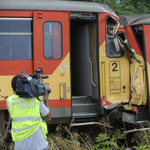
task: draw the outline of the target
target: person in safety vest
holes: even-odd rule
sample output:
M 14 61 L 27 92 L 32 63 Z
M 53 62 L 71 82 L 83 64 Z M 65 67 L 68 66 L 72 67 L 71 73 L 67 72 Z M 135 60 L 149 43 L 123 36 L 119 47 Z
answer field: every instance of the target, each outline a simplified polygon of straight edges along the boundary
M 14 95 L 10 96 L 7 100 L 7 104 L 8 110 L 12 119 L 12 130 L 11 128 L 12 140 L 14 141 L 15 145 L 15 150 L 47 150 L 48 144 L 46 140 L 46 134 L 48 133 L 47 129 L 47 125 L 46 122 L 51 120 L 51 112 L 50 107 L 48 101 L 48 94 L 47 97 L 44 101 L 39 101 L 36 97 L 30 98 L 22 98 L 17 95 L 16 94 L 16 84 L 17 80 L 20 76 L 21 75 L 17 75 L 12 79 L 11 83 L 14 93 Z M 47 90 L 49 88 L 48 84 L 47 86 Z

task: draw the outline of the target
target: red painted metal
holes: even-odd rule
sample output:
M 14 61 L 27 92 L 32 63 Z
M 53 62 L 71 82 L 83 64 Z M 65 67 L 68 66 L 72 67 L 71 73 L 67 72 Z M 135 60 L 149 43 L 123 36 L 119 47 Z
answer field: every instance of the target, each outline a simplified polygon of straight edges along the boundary
M 0 17 L 23 17 L 21 18 L 26 17 L 32 17 L 33 15 L 33 11 L 29 11 L 25 10 L 26 11 L 22 10 L 1 10 L 0 13 Z
M 144 31 L 145 39 L 144 37 L 145 43 L 146 57 L 148 63 L 150 64 L 150 25 L 146 25 L 142 26 L 144 27 Z
M 71 107 L 71 100 L 69 99 L 67 100 L 49 100 L 50 107 L 53 108 L 66 108 Z
M 107 105 L 114 104 L 109 101 L 103 98 L 101 98 L 101 104 L 103 105 Z
M 49 100 L 50 107 L 53 108 L 70 108 L 71 106 L 71 100 L 69 99 L 67 100 Z M 6 110 L 7 108 L 6 101 L 0 101 L 0 108 L 2 106 L 1 110 Z
M 21 73 L 23 70 L 28 73 L 31 74 L 33 73 L 33 60 L 2 60 L 4 61 L 0 61 L 0 66 L 1 72 L 0 70 L 0 75 L 14 75 L 21 74 Z
M 139 112 L 138 108 L 132 108 L 132 111 L 136 112 L 137 115 Z

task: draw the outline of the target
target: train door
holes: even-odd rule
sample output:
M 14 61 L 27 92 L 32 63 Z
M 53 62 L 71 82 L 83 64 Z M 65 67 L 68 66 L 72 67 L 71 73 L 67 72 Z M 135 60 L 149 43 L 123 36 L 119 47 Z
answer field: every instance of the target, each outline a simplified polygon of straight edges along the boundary
M 71 117 L 71 109 L 70 78 L 70 63 L 69 42 L 69 13 L 65 12 L 43 12 L 35 11 L 33 17 L 34 31 L 33 29 L 34 47 L 34 69 L 36 69 L 40 67 L 43 69 L 44 74 L 49 75 L 49 79 L 45 80 L 45 82 L 48 82 L 52 91 L 49 97 L 50 101 L 49 102 L 51 107 L 52 113 L 52 120 L 53 122 L 53 118 L 64 118 Z M 59 121 L 63 122 L 67 119 L 63 120 L 60 120 Z
M 97 116 L 96 105 L 98 101 L 99 97 L 99 93 L 98 91 L 99 87 L 98 80 L 98 71 L 97 44 L 97 14 L 91 13 L 85 13 L 79 12 L 77 13 L 73 12 L 75 13 L 71 13 L 71 74 L 72 96 L 72 116 L 79 119 L 84 118 L 93 118 Z
M 126 56 L 121 50 L 119 46 L 115 45 L 115 39 L 111 34 L 116 31 L 114 30 L 118 25 L 117 20 L 116 20 L 109 16 L 106 16 L 106 20 L 100 18 L 103 16 L 101 14 L 99 20 L 99 30 L 100 42 L 99 55 L 100 61 L 99 59 L 100 73 L 101 93 L 101 99 L 102 105 L 107 105 L 120 102 L 121 101 L 128 101 L 130 97 L 130 80 L 129 65 L 129 61 Z

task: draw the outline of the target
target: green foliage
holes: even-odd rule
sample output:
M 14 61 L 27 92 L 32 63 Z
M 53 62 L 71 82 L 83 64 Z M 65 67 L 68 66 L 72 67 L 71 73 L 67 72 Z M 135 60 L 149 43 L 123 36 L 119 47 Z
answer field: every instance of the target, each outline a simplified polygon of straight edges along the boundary
M 146 14 L 150 13 L 150 4 L 149 0 L 142 0 L 144 1 L 138 0 L 71 0 L 74 1 L 79 1 L 94 2 L 103 4 L 107 4 L 117 15 L 132 14 Z
M 125 136 L 121 136 L 123 135 L 123 131 L 122 133 L 121 129 L 118 129 L 114 132 L 113 137 L 116 139 L 125 139 Z
M 138 147 L 134 146 L 133 148 L 137 150 L 149 150 L 148 146 L 146 145 Z
M 52 133 L 48 134 L 48 138 L 54 139 L 54 135 L 55 134 Z
M 132 147 L 138 150 L 149 150 L 150 148 L 150 130 L 141 130 L 140 132 L 136 132 L 134 135 L 133 139 L 137 144 L 137 146 Z M 150 122 L 145 122 L 147 123 L 143 126 L 144 125 L 141 125 L 141 129 L 145 127 L 145 128 L 150 127 Z
M 106 0 L 105 3 L 106 4 L 115 12 L 117 12 L 115 13 L 119 15 L 130 14 L 141 14 L 150 13 L 150 5 L 147 0 L 147 3 L 146 1 L 136 0 L 137 1 L 133 0 L 119 0 L 121 1 L 115 0 Z M 100 0 L 102 1 L 103 1 L 104 0 Z M 104 2 L 100 2 L 102 3 Z
M 142 146 L 143 147 L 148 148 L 149 150 L 150 146 L 150 130 L 145 130 L 147 131 L 143 131 L 135 133 L 134 138 L 134 139 L 138 146 L 138 148 L 141 148 L 141 149 L 142 150 Z
M 142 14 L 145 13 L 150 13 L 150 5 L 149 0 L 142 0 L 144 1 L 138 0 L 134 1 L 132 0 L 131 2 L 132 6 L 133 4 L 136 10 L 136 13 Z
M 94 149 L 99 150 L 99 149 L 102 150 L 110 150 L 110 148 L 108 147 L 113 146 L 116 148 L 118 148 L 118 144 L 117 146 L 116 142 L 112 141 L 108 141 L 109 137 L 108 138 L 106 134 L 99 134 L 97 138 L 96 136 L 96 142 L 98 142 L 100 143 L 95 145 L 89 150 L 96 150 Z
M 125 144 L 128 148 L 128 144 L 124 142 L 125 143 L 119 143 L 119 141 L 117 141 L 117 139 L 122 139 L 123 130 L 124 130 L 123 128 L 119 129 L 116 130 L 112 137 L 112 139 L 105 134 L 99 134 L 97 138 L 96 136 L 96 142 L 99 144 L 94 145 L 93 141 L 91 141 L 90 136 L 87 134 L 83 133 L 77 134 L 79 133 L 70 132 L 70 128 L 60 125 L 59 128 L 58 133 L 59 134 L 55 135 L 52 133 L 48 135 L 48 140 L 49 144 L 48 146 L 48 150 L 111 150 L 109 149 L 118 150 L 125 150 Z M 150 148 L 150 130 L 141 130 L 140 132 L 136 132 L 132 138 L 132 141 L 130 142 L 136 142 L 135 146 L 131 148 L 134 148 L 136 150 L 149 150 Z M 67 135 L 67 137 L 63 137 L 59 132 L 63 129 L 66 131 Z M 147 124 L 141 125 L 141 129 L 150 127 L 150 122 L 145 123 Z M 118 143 L 118 146 L 116 142 L 116 140 Z M 109 133 L 106 131 L 105 131 L 105 132 Z M 120 145 L 122 146 L 119 146 Z

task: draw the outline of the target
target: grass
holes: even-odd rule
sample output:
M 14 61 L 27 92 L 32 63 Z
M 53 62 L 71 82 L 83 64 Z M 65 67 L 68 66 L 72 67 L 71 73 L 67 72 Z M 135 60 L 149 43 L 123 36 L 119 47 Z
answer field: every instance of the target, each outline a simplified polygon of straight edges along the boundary
M 117 141 L 114 137 L 112 138 L 108 137 L 106 133 L 102 134 L 102 133 L 97 136 L 96 139 L 97 144 L 94 143 L 91 139 L 88 133 L 82 132 L 78 134 L 78 133 L 71 132 L 69 127 L 61 125 L 60 125 L 56 127 L 57 133 L 55 136 L 53 133 L 52 133 L 48 135 L 48 140 L 49 144 L 48 146 L 48 150 L 96 150 L 100 149 L 102 150 L 106 150 L 115 149 L 113 150 L 121 149 L 121 147 L 117 145 Z M 64 136 L 58 133 L 62 131 L 60 130 L 65 130 L 66 133 L 68 133 Z M 105 131 L 106 131 L 107 126 L 106 128 L 104 125 Z
M 89 138 L 88 134 L 81 132 L 83 133 L 77 134 L 79 133 L 70 132 L 69 128 L 66 126 L 64 126 L 60 125 L 59 127 L 60 127 L 66 131 L 67 135 L 65 137 L 60 134 L 59 133 L 55 135 L 51 133 L 51 134 L 48 135 L 48 140 L 49 144 L 48 146 L 48 150 L 88 150 L 94 146 L 94 144 L 90 138 Z M 58 127 L 56 128 L 57 130 L 58 128 Z
M 126 137 L 122 137 L 124 129 L 117 129 L 114 133 L 113 135 L 109 133 L 111 132 L 109 128 L 104 125 L 103 127 L 99 127 L 104 129 L 100 130 L 104 132 L 97 135 L 96 140 L 96 144 L 91 140 L 90 135 L 89 133 L 83 132 L 78 133 L 74 132 L 68 127 L 64 125 L 58 125 L 56 129 L 56 134 L 52 133 L 50 133 L 49 132 L 47 142 L 48 140 L 48 150 L 125 150 L 125 147 L 128 147 L 128 144 L 126 140 Z M 137 150 L 149 150 L 150 148 L 150 130 L 142 130 L 134 133 L 131 142 L 135 142 L 135 145 L 131 147 Z M 8 131 L 8 126 L 10 126 L 10 122 L 7 122 L 6 125 L 5 132 L 1 132 L 0 135 L 0 150 L 14 150 L 14 147 L 13 142 L 7 142 L 6 137 L 6 135 L 10 135 L 10 128 Z M 141 125 L 141 129 L 144 128 L 149 128 L 150 126 L 150 122 L 148 122 L 144 125 Z M 123 143 L 120 143 L 119 140 L 123 140 Z
M 57 130 L 58 134 L 55 135 L 52 133 L 48 135 L 48 140 L 49 144 L 48 146 L 48 150 L 125 150 L 128 145 L 127 140 L 126 142 L 126 137 L 122 137 L 124 129 L 117 129 L 115 133 L 110 137 L 109 135 L 106 127 L 103 127 L 105 132 L 106 133 L 100 133 L 96 138 L 96 142 L 98 143 L 94 144 L 93 142 L 90 138 L 89 134 L 84 132 L 85 133 L 79 133 L 70 132 L 70 128 L 69 128 L 66 126 L 59 125 L 56 129 Z M 136 143 L 135 146 L 132 146 L 133 149 L 138 150 L 149 150 L 150 148 L 150 130 L 141 130 L 141 131 L 133 133 L 132 141 L 130 141 Z M 63 136 L 58 132 L 62 130 L 63 129 L 65 130 L 67 134 L 64 136 Z M 141 125 L 141 129 L 145 127 L 150 127 L 150 122 L 148 122 L 147 121 L 146 126 Z M 125 142 L 120 144 L 118 140 L 121 140 L 119 139 L 124 140 L 124 141 Z

